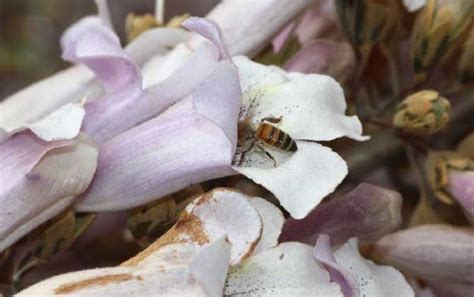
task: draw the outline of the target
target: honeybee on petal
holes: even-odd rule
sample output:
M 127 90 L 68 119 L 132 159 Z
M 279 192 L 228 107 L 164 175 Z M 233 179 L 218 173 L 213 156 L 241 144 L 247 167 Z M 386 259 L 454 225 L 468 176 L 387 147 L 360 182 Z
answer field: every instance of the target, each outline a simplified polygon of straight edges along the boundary
M 256 130 L 249 119 L 244 120 L 239 123 L 238 135 L 239 142 L 238 140 L 236 159 L 234 160 L 234 164 L 238 165 L 242 164 L 245 154 L 254 148 L 258 149 L 273 161 L 275 168 L 276 166 L 276 161 L 270 153 L 268 153 L 262 145 L 271 147 L 283 152 L 295 152 L 297 148 L 296 142 L 292 139 L 290 135 L 272 124 L 278 124 L 281 120 L 281 118 L 268 117 L 262 119 Z

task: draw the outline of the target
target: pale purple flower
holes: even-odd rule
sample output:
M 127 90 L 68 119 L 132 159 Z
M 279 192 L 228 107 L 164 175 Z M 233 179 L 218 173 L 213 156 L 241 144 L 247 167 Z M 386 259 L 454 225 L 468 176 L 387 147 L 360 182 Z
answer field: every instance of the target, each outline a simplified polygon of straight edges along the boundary
M 361 184 L 350 192 L 342 196 L 321 204 L 301 220 L 289 219 L 285 222 L 280 241 L 298 241 L 314 245 L 320 236 L 323 234 L 330 236 L 332 246 L 338 246 L 353 237 L 357 237 L 364 243 L 370 243 L 395 230 L 400 226 L 402 220 L 401 215 L 402 198 L 399 193 L 379 187 L 368 184 Z
M 418 227 L 411 228 L 388 235 L 376 242 L 371 252 L 373 258 L 380 262 L 391 265 L 404 272 L 428 282 L 435 292 L 440 291 L 445 292 L 439 296 L 468 296 L 474 287 L 474 272 L 473 268 L 474 250 L 474 233 L 471 227 L 457 227 L 446 225 L 423 225 Z

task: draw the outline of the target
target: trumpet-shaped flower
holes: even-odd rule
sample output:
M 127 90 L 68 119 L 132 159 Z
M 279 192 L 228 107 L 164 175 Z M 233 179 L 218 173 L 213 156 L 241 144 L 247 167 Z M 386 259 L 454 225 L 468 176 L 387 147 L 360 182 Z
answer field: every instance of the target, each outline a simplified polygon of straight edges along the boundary
M 347 173 L 345 162 L 329 149 L 312 142 L 331 140 L 345 135 L 362 141 L 360 121 L 356 118 L 344 116 L 345 104 L 342 89 L 333 79 L 325 76 L 287 73 L 280 69 L 257 64 L 244 57 L 236 57 L 231 60 L 223 41 L 222 33 L 215 23 L 191 17 L 183 25 L 211 40 L 198 47 L 172 75 L 155 85 L 142 89 L 140 72 L 133 62 L 121 49 L 112 32 L 106 28 L 92 30 L 86 19 L 71 28 L 63 38 L 64 56 L 72 61 L 85 63 L 101 78 L 107 91 L 105 95 L 87 104 L 83 130 L 95 138 L 101 145 L 97 174 L 91 186 L 77 205 L 78 210 L 89 211 L 119 210 L 134 207 L 182 189 L 187 185 L 218 177 L 239 173 L 246 175 L 271 190 L 294 217 L 304 217 L 323 197 L 331 192 Z M 294 155 L 283 154 L 269 147 L 265 149 L 274 157 L 277 167 L 271 168 L 269 159 L 254 150 L 247 151 L 243 159 L 232 166 L 237 142 L 237 124 L 249 121 L 255 130 L 264 117 L 282 118 L 277 126 L 297 141 L 298 149 Z M 292 194 L 297 188 L 300 198 L 294 199 Z M 288 179 L 292 175 L 300 178 Z

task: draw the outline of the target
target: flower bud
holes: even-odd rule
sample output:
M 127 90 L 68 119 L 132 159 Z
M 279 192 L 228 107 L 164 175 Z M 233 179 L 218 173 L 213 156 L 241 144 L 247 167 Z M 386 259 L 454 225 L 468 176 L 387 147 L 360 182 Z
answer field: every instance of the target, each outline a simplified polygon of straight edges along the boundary
M 337 0 L 336 3 L 337 12 L 339 16 L 340 22 L 346 34 L 353 45 L 361 49 L 362 51 L 386 38 L 395 28 L 399 17 L 400 9 L 398 1 L 386 0 Z
M 472 24 L 472 15 L 474 11 L 474 2 L 470 0 L 442 1 L 443 0 L 428 0 L 426 5 L 417 17 L 412 35 L 412 53 L 416 80 L 419 82 L 426 80 L 426 73 L 436 65 L 442 62 L 455 48 L 459 46 Z
M 157 20 L 154 15 L 150 14 L 138 15 L 132 13 L 128 13 L 125 24 L 126 37 L 128 43 L 137 37 L 142 33 L 152 28 L 157 27 L 161 25 Z
M 424 90 L 413 94 L 404 99 L 402 103 L 398 107 L 393 119 L 393 125 L 396 127 L 414 134 L 421 135 L 431 135 L 441 130 L 445 125 L 448 122 L 451 106 L 448 100 L 440 96 L 436 91 L 430 90 Z
M 467 283 L 473 284 L 474 280 L 474 275 L 472 272 L 472 262 L 474 238 L 474 230 L 470 228 L 453 227 L 448 225 L 440 224 L 434 224 L 432 225 L 424 225 L 417 227 L 408 229 L 387 235 L 375 243 L 371 252 L 371 257 L 378 262 L 393 266 L 401 271 L 412 275 L 424 280 L 448 283 L 452 282 Z
M 356 237 L 360 239 L 363 243 L 370 243 L 395 230 L 400 226 L 402 220 L 401 213 L 402 198 L 398 192 L 375 186 L 363 183 L 350 192 L 342 196 L 331 200 L 318 206 L 307 216 L 300 220 L 289 219 L 285 223 L 280 238 L 280 242 L 294 241 L 298 241 L 314 245 L 318 237 L 322 234 L 330 236 L 332 245 L 335 246 L 342 244 L 351 238 Z
M 456 172 L 466 172 L 474 170 L 474 162 L 469 158 L 459 153 L 447 151 L 439 151 L 437 152 L 430 152 L 427 159 L 426 170 L 429 182 L 435 194 L 439 200 L 447 204 L 453 204 L 453 199 L 452 194 L 449 190 L 448 186 L 450 185 L 450 176 L 457 177 Z

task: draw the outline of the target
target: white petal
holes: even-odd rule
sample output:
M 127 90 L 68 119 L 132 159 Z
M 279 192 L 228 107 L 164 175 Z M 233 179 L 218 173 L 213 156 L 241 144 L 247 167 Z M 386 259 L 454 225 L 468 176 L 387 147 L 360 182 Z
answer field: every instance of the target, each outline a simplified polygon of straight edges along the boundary
M 262 222 L 258 212 L 252 206 L 247 200 L 247 196 L 238 192 L 231 191 L 224 189 L 217 189 L 205 195 L 194 202 L 185 209 L 196 216 L 203 222 L 203 230 L 208 235 L 210 242 L 226 235 L 232 246 L 230 263 L 233 265 L 237 264 L 252 254 L 257 243 L 261 236 L 262 230 Z
M 225 237 L 217 240 L 204 247 L 194 258 L 189 268 L 191 273 L 209 297 L 221 297 L 222 295 L 225 282 L 229 266 L 228 264 L 230 259 L 230 246 Z
M 87 270 L 69 273 L 53 277 L 37 284 L 21 292 L 16 296 L 52 296 L 63 295 L 86 296 L 180 296 L 206 297 L 204 291 L 200 284 L 190 272 L 189 266 L 199 251 L 205 252 L 203 248 L 190 244 L 175 244 L 166 246 L 155 252 L 155 257 L 149 259 L 154 261 L 142 263 L 136 266 L 122 266 Z M 223 283 L 218 286 L 223 287 Z
M 408 11 L 413 12 L 414 12 L 420 9 L 424 6 L 426 5 L 426 0 L 403 0 L 403 3 L 408 10 Z
M 80 129 L 85 112 L 83 107 L 79 104 L 70 103 L 61 107 L 42 119 L 29 125 L 28 128 L 36 135 L 40 138 L 46 141 L 49 141 L 65 139 L 71 139 L 75 137 L 79 134 Z
M 254 125 L 258 126 L 263 118 L 268 117 L 281 118 L 281 122 L 275 126 L 290 134 L 291 138 L 319 141 L 329 141 L 343 136 L 347 136 L 356 140 L 364 140 L 368 138 L 362 135 L 362 126 L 357 116 L 345 116 L 346 104 L 343 91 L 339 84 L 332 78 L 325 75 L 313 74 L 287 73 L 279 68 L 266 66 L 253 62 L 245 57 L 234 57 L 234 61 L 239 69 L 241 82 L 241 87 L 244 94 L 243 101 L 244 111 L 242 117 L 250 117 Z
M 275 246 L 278 244 L 278 239 L 282 230 L 283 224 L 285 221 L 283 214 L 278 208 L 271 203 L 264 199 L 256 197 L 249 199 L 250 204 L 257 210 L 262 220 L 263 225 L 263 229 L 261 237 L 256 247 L 255 246 L 254 254 L 258 253 Z
M 371 261 L 365 259 L 359 254 L 357 240 L 353 238 L 333 253 L 337 263 L 351 273 L 353 277 L 357 282 L 359 286 L 360 297 L 361 296 L 394 297 L 407 297 L 414 296 L 414 293 L 412 289 L 406 281 L 402 274 L 395 269 L 389 266 L 380 266 L 375 264 Z
M 225 296 L 257 296 L 286 297 L 290 296 L 294 297 L 303 296 L 329 296 L 334 297 L 339 296 L 343 296 L 338 285 L 330 282 L 329 275 L 326 269 L 313 258 L 312 253 L 312 248 L 306 245 L 299 243 L 291 242 L 281 244 L 274 248 L 266 250 L 252 257 L 240 266 L 235 267 L 230 269 L 224 293 Z
M 185 30 L 177 28 L 165 28 L 161 27 L 148 30 L 141 34 L 125 47 L 125 51 L 127 52 L 137 65 L 142 66 L 151 58 L 156 55 L 157 56 L 165 55 L 178 44 L 185 41 L 190 37 L 191 33 Z
M 58 108 L 68 103 L 81 101 L 86 96 L 91 95 L 94 91 L 94 86 L 92 82 L 94 77 L 93 73 L 85 67 L 81 66 L 75 66 L 58 73 L 50 77 L 35 83 L 28 87 L 8 97 L 2 102 L 0 102 L 0 128 L 7 132 L 20 131 L 30 124 L 43 118 Z
M 85 191 L 91 181 L 95 171 L 98 152 L 91 139 L 82 134 L 71 143 L 50 149 L 32 148 L 40 140 L 28 139 L 18 139 L 22 137 L 27 137 L 27 135 L 17 135 L 0 146 L 2 153 L 5 145 L 10 145 L 12 141 L 21 140 L 19 144 L 28 145 L 31 151 L 20 151 L 21 146 L 16 154 L 24 155 L 21 163 L 14 167 L 17 171 L 8 170 L 9 166 L 8 162 L 23 157 L 8 153 L 7 165 L 1 170 L 6 170 L 5 176 L 0 175 L 0 202 L 1 206 L 0 213 L 0 252 L 4 249 L 41 224 L 56 215 L 72 203 L 74 196 Z M 28 160 L 29 155 L 34 159 Z M 38 151 L 41 155 L 35 156 Z M 3 166 L 6 163 L 0 160 Z
M 232 167 L 237 171 L 263 186 L 274 194 L 286 210 L 295 218 L 303 218 L 315 207 L 316 207 L 325 196 L 334 191 L 337 185 L 343 180 L 347 173 L 347 166 L 343 159 L 329 148 L 319 145 L 321 144 L 297 141 L 298 150 L 285 162 L 273 168 L 243 167 Z

